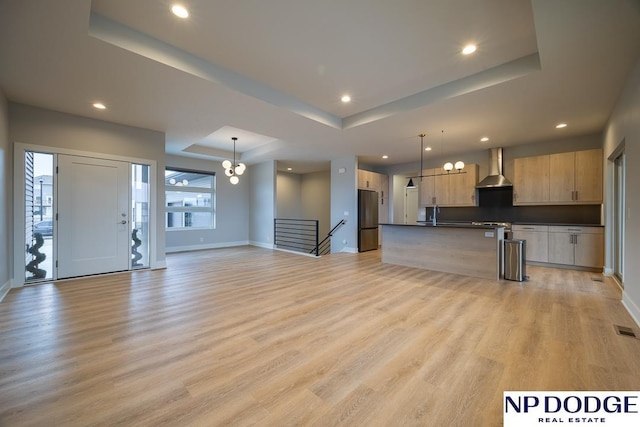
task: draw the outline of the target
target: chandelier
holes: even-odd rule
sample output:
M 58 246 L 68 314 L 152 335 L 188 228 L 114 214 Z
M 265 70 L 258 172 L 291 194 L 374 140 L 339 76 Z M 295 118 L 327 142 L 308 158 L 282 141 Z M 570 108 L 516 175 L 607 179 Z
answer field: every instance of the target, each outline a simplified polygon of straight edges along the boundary
M 243 163 L 236 163 L 236 145 L 237 137 L 232 137 L 233 143 L 233 163 L 229 160 L 224 160 L 221 165 L 225 168 L 225 172 L 226 176 L 230 177 L 230 182 L 234 185 L 238 184 L 239 180 L 238 176 L 242 175 L 246 169 L 246 165 Z
M 420 156 L 420 175 L 417 176 L 409 177 L 409 181 L 406 188 L 416 188 L 412 178 L 420 178 L 422 181 L 422 178 L 427 177 L 450 175 L 452 170 L 455 168 L 458 173 L 467 173 L 463 171 L 465 165 L 464 162 L 460 161 L 455 162 L 455 164 L 451 162 L 446 162 L 443 166 L 443 170 L 447 173 L 439 173 L 423 175 L 423 164 L 424 142 L 423 140 L 426 134 L 422 133 L 418 135 L 421 141 Z M 443 130 L 440 132 L 443 134 Z

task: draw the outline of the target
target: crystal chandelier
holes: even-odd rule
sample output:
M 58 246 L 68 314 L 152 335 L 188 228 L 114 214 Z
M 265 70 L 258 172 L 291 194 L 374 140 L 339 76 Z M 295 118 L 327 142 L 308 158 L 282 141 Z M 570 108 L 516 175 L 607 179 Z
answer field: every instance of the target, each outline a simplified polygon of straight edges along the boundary
M 237 137 L 232 137 L 233 143 L 233 162 L 226 160 L 222 161 L 222 165 L 225 169 L 226 176 L 230 177 L 230 182 L 234 185 L 238 184 L 239 180 L 238 176 L 242 175 L 246 169 L 246 165 L 243 163 L 236 163 L 236 145 Z

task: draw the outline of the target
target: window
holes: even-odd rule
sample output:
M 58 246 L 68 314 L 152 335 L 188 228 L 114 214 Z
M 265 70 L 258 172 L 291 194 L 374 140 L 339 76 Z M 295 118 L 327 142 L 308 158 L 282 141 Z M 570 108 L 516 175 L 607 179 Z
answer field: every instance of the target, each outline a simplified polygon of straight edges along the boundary
M 206 172 L 171 168 L 166 168 L 165 173 L 165 206 L 166 214 L 165 225 L 167 230 L 205 228 L 215 228 L 215 174 Z

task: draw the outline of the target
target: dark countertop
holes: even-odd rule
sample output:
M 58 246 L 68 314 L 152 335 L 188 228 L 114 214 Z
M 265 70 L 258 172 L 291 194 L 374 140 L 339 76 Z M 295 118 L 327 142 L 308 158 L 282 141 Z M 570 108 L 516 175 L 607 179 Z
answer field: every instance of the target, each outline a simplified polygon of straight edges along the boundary
M 513 222 L 512 225 L 527 225 L 550 226 L 559 226 L 582 227 L 604 227 L 604 225 L 600 224 L 588 224 L 566 223 L 553 223 L 533 222 Z
M 481 229 L 486 229 L 493 230 L 499 227 L 488 225 L 474 225 L 469 223 L 465 223 L 447 222 L 446 221 L 438 222 L 435 226 L 429 221 L 427 222 L 418 222 L 415 224 L 391 223 L 381 223 L 378 225 L 393 226 L 420 227 L 429 227 L 452 228 Z

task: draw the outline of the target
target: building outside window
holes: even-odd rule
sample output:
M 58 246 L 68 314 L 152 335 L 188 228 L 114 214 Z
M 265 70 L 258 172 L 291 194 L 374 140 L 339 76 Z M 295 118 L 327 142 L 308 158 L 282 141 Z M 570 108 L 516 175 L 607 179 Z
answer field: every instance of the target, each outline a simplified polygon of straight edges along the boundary
M 186 229 L 215 229 L 215 174 L 211 172 L 195 171 L 173 168 L 165 168 L 165 225 L 167 230 Z

